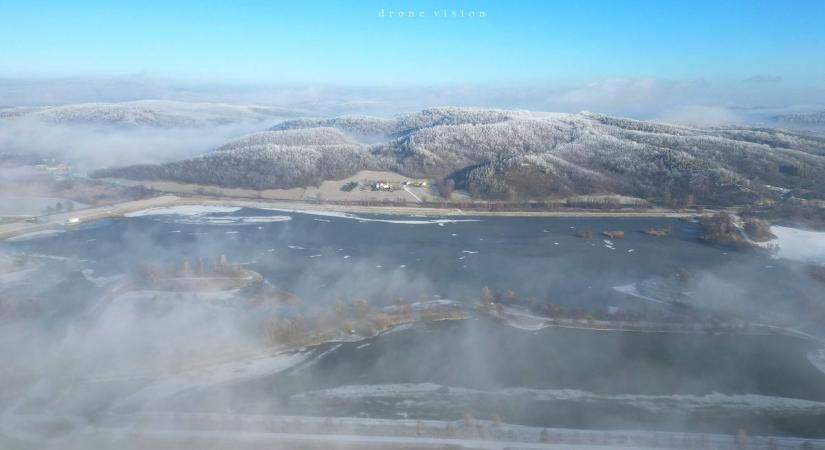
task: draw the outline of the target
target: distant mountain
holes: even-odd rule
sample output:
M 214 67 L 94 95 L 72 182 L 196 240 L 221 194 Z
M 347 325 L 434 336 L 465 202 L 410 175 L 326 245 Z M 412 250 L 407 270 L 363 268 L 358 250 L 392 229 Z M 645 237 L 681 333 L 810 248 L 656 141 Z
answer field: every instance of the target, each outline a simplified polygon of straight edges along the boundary
M 137 101 L 114 103 L 85 103 L 55 106 L 10 108 L 0 109 L 0 119 L 31 118 L 54 123 L 158 127 L 202 127 L 244 122 L 256 122 L 294 116 L 296 112 L 280 108 L 261 106 L 237 105 L 159 100 L 142 100 Z
M 336 128 L 313 128 L 311 129 L 299 129 L 282 131 L 276 132 L 272 131 L 268 131 L 250 134 L 230 141 L 224 145 L 216 150 L 221 151 L 239 150 L 250 147 L 261 146 L 269 147 L 274 146 L 319 146 L 341 144 L 355 145 L 359 142 Z
M 367 116 L 347 116 L 335 118 L 319 119 L 298 119 L 284 122 L 272 128 L 273 131 L 327 127 L 335 128 L 360 138 L 379 136 L 397 138 L 422 129 L 443 126 L 470 124 L 475 125 L 486 125 L 506 121 L 516 116 L 530 113 L 512 111 L 463 108 L 432 108 L 416 113 L 399 115 L 392 118 L 379 118 Z
M 786 114 L 775 116 L 774 120 L 781 124 L 803 127 L 825 127 L 825 111 L 820 111 L 816 112 L 798 113 L 790 114 Z
M 95 176 L 171 180 L 180 182 L 259 189 L 304 186 L 351 175 L 362 169 L 395 171 L 409 176 L 439 179 L 449 177 L 475 197 L 491 199 L 540 199 L 580 194 L 611 193 L 634 196 L 672 205 L 692 200 L 706 204 L 745 204 L 769 194 L 777 188 L 801 188 L 825 194 L 825 139 L 785 130 L 746 127 L 698 128 L 667 125 L 590 113 L 570 114 L 446 107 L 399 115 L 392 118 L 354 117 L 287 120 L 271 130 L 237 139 L 204 156 L 168 164 L 123 167 L 98 171 Z

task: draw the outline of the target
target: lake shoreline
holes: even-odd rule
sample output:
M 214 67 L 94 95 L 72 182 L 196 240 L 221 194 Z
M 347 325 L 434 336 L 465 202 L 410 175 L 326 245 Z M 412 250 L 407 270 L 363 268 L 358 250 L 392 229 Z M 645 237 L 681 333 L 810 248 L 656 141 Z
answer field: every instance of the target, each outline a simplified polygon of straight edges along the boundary
M 204 196 L 186 197 L 171 195 L 165 195 L 152 198 L 87 208 L 46 216 L 47 222 L 35 223 L 22 221 L 6 223 L 0 223 L 0 240 L 46 230 L 69 228 L 81 223 L 115 217 L 122 217 L 128 214 L 150 209 L 180 206 L 218 206 L 276 210 L 286 212 L 310 214 L 319 213 L 394 215 L 398 216 L 487 217 L 604 218 L 692 218 L 698 214 L 694 211 L 663 209 L 590 210 L 575 209 L 571 210 L 511 211 L 468 210 L 450 207 L 376 205 L 365 206 L 334 203 L 320 203 L 297 200 L 255 200 L 227 197 L 216 197 Z

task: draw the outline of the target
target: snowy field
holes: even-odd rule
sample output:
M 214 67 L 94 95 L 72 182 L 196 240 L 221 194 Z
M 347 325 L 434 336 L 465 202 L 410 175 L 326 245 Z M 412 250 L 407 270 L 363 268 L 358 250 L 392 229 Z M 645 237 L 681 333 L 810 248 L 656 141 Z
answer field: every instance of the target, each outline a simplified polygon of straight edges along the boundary
M 228 214 L 239 212 L 242 207 L 194 205 L 183 205 L 177 206 L 152 208 L 123 214 L 126 217 L 165 216 L 181 216 L 175 219 L 176 223 L 199 225 L 231 225 L 264 223 L 290 220 L 290 216 L 236 216 Z M 455 219 L 435 218 L 413 219 L 393 219 L 365 217 L 354 214 L 336 211 L 329 211 L 306 209 L 300 209 L 261 207 L 262 210 L 287 213 L 312 215 L 322 217 L 340 218 L 354 220 L 361 222 L 377 222 L 397 224 L 414 225 L 434 224 L 439 225 L 466 222 L 479 222 L 479 219 Z
M 777 256 L 783 258 L 812 263 L 825 264 L 825 232 L 812 231 L 780 226 L 771 226 L 771 232 L 778 237 L 768 243 L 777 245 Z

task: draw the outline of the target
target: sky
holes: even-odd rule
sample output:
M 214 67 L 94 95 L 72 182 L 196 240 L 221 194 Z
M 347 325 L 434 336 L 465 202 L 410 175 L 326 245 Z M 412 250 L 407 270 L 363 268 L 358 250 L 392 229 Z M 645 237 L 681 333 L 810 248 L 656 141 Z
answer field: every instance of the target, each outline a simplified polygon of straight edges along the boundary
M 634 90 L 647 89 L 644 95 L 667 96 L 680 89 L 716 86 L 702 94 L 682 94 L 712 101 L 722 91 L 738 91 L 722 99 L 727 105 L 766 106 L 825 100 L 825 0 L 768 1 L 760 0 L 550 1 L 418 0 L 310 1 L 248 0 L 230 1 L 112 1 L 76 0 L 72 1 L 0 0 L 0 80 L 145 78 L 194 85 L 278 85 L 394 89 L 436 86 L 478 90 L 479 86 L 510 89 L 510 95 L 530 97 L 535 90 L 556 90 L 556 98 L 577 99 L 586 95 L 615 96 L 618 103 L 638 100 Z
M 726 80 L 759 77 L 803 82 L 825 77 L 825 3 L 820 0 L 770 1 L 518 1 L 275 1 L 154 1 L 124 2 L 79 0 L 58 2 L 2 0 L 0 4 L 0 71 L 7 76 L 117 75 L 142 73 L 171 78 L 216 81 L 367 84 L 535 81 L 573 82 L 605 78 L 654 77 L 679 79 L 702 78 Z M 434 11 L 442 10 L 484 13 L 484 17 L 434 17 Z M 417 17 L 389 17 L 389 12 L 415 12 Z

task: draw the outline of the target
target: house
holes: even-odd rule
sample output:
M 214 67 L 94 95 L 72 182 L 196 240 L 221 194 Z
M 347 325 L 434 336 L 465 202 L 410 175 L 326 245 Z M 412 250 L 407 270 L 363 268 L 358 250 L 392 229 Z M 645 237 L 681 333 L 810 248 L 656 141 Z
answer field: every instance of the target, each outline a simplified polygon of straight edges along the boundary
M 60 162 L 61 163 L 45 166 L 45 170 L 49 172 L 60 173 L 68 173 L 72 167 L 68 163 Z

